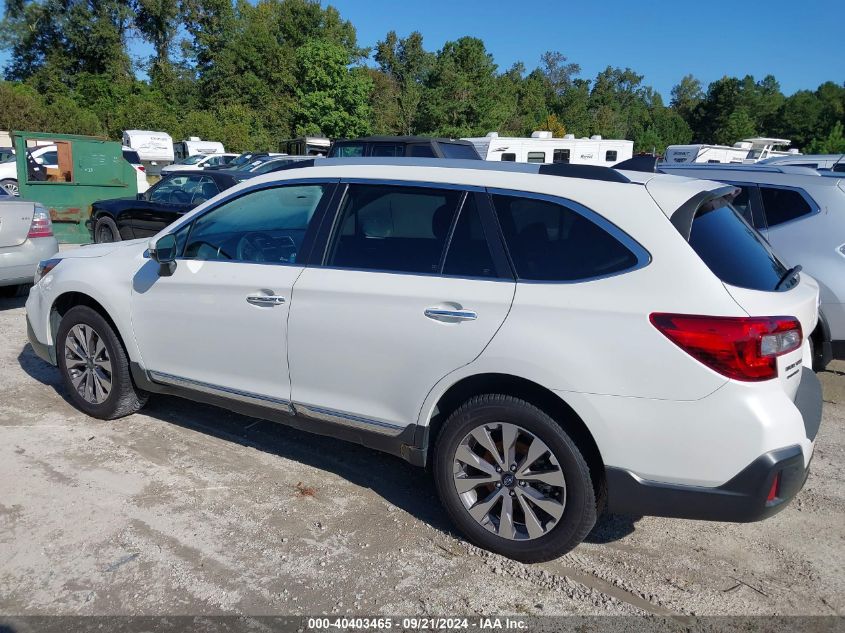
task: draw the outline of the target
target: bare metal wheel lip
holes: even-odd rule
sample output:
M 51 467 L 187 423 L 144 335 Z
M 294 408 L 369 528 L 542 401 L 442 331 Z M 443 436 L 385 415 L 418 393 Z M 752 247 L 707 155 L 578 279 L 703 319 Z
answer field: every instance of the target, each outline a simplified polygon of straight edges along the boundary
M 111 360 L 104 340 L 94 328 L 84 323 L 78 323 L 70 328 L 65 338 L 63 352 L 66 371 L 72 387 L 89 404 L 103 404 L 108 398 L 112 389 L 113 377 Z
M 521 426 L 505 422 L 493 422 L 480 425 L 469 431 L 458 444 L 453 459 L 453 484 L 463 507 L 474 520 L 488 531 L 508 540 L 527 541 L 539 538 L 549 533 L 561 520 L 566 504 L 566 483 L 560 463 L 549 446 L 533 433 Z

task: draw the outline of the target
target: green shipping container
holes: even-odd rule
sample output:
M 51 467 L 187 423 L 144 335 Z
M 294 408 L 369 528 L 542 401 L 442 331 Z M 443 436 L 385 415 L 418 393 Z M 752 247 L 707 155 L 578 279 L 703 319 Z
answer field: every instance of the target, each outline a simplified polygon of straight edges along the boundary
M 137 177 L 134 167 L 123 159 L 121 143 L 96 137 L 45 133 L 11 132 L 16 154 L 19 192 L 21 197 L 41 203 L 50 211 L 56 237 L 62 243 L 84 243 L 92 241 L 85 222 L 90 218 L 91 204 L 98 200 L 122 197 L 133 197 L 137 195 Z M 56 164 L 39 164 L 27 159 L 27 146 L 51 144 L 56 145 Z

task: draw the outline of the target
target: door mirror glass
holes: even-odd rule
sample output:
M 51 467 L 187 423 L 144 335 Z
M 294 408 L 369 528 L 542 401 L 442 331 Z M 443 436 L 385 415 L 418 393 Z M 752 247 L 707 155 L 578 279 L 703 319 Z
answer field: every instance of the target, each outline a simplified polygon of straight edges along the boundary
M 150 255 L 152 259 L 159 263 L 168 263 L 172 262 L 176 259 L 177 251 L 177 242 L 175 234 L 168 234 L 163 236 L 150 245 Z

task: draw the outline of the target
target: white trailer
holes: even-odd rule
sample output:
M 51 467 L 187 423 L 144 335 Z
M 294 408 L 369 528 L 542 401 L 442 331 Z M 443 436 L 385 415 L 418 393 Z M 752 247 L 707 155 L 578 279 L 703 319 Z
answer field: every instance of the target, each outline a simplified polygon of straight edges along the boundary
M 198 137 L 192 137 L 175 144 L 173 148 L 176 161 L 180 161 L 197 154 L 211 155 L 212 154 L 221 154 L 225 153 L 224 145 L 220 142 L 203 140 Z
M 796 149 L 786 149 L 792 142 L 787 139 L 781 139 L 761 137 L 756 137 L 742 140 L 731 146 L 704 144 L 678 145 L 671 145 L 667 147 L 663 162 L 670 164 L 701 163 L 724 163 L 751 164 L 774 156 L 795 156 L 801 153 Z
M 562 163 L 610 166 L 633 157 L 633 141 L 608 139 L 595 135 L 589 138 L 576 138 L 570 133 L 561 138 L 554 138 L 550 131 L 534 131 L 529 138 L 521 137 L 501 137 L 495 132 L 488 133 L 485 137 L 471 137 L 462 139 L 471 142 L 483 160 L 531 163 Z
M 172 139 L 169 134 L 164 132 L 144 130 L 125 130 L 123 134 L 122 145 L 129 147 L 137 152 L 143 166 L 148 174 L 156 175 L 160 173 L 161 168 L 174 162 L 174 151 Z

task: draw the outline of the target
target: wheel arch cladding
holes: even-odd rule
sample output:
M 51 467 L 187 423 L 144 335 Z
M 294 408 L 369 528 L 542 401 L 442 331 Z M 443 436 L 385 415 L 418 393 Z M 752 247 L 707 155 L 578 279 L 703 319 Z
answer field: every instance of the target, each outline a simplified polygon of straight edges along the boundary
M 54 301 L 51 307 L 50 316 L 50 335 L 55 345 L 59 326 L 62 317 L 72 308 L 81 305 L 89 307 L 101 315 L 106 321 L 115 333 L 125 351 L 127 348 L 124 337 L 119 328 L 102 304 L 92 297 L 82 292 L 74 291 L 69 291 L 58 296 Z
M 486 394 L 503 394 L 521 399 L 539 408 L 555 420 L 572 439 L 587 461 L 598 501 L 601 509 L 606 496 L 604 491 L 606 478 L 604 462 L 597 444 L 585 423 L 571 407 L 554 392 L 530 380 L 509 374 L 486 373 L 466 377 L 451 385 L 439 399 L 425 429 L 426 465 L 431 463 L 433 450 L 442 425 L 461 405 L 474 396 Z

